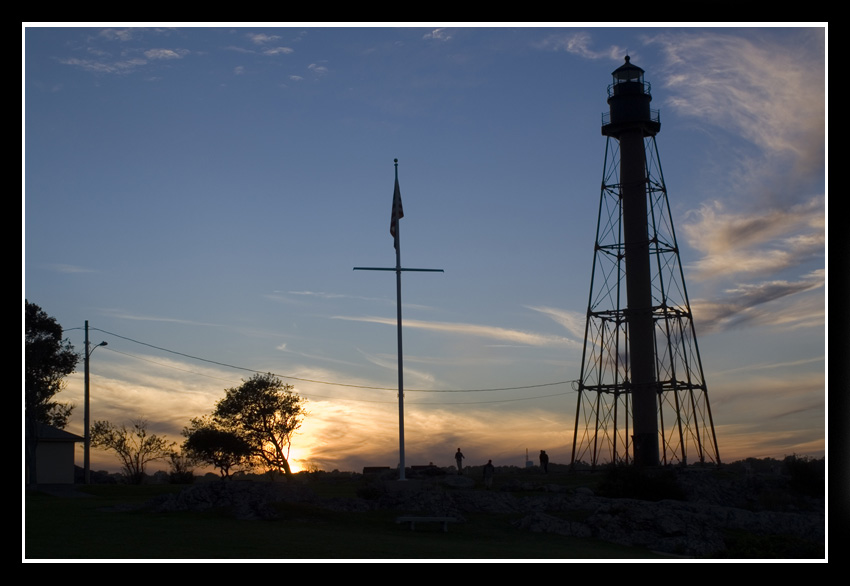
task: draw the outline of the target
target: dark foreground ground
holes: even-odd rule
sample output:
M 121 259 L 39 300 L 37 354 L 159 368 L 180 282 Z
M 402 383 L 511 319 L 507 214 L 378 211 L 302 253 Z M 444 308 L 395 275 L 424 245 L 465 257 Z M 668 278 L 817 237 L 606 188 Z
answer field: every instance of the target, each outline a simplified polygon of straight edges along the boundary
M 774 460 L 769 467 L 758 461 L 717 467 L 661 470 L 649 475 L 626 469 L 576 473 L 555 465 L 546 476 L 537 469 L 499 468 L 492 487 L 485 488 L 480 469 L 470 468 L 460 477 L 442 469 L 416 471 L 402 484 L 388 476 L 322 472 L 296 475 L 292 482 L 257 479 L 134 486 L 121 484 L 78 486 L 56 492 L 48 487 L 25 492 L 23 559 L 28 560 L 82 559 L 221 560 L 552 560 L 575 561 L 599 559 L 826 559 L 823 482 L 818 483 L 817 462 L 807 462 L 801 474 Z M 444 532 L 441 524 L 406 525 L 395 522 L 402 515 L 450 517 L 457 520 Z

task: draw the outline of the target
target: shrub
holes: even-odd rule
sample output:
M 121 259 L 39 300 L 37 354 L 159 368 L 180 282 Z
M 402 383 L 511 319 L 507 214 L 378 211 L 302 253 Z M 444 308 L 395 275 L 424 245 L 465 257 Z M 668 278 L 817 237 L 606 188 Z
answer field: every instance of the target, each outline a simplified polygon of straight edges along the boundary
M 799 493 L 808 496 L 823 496 L 825 493 L 825 461 L 822 457 L 820 460 L 806 456 L 799 456 L 794 454 L 790 456 L 786 456 L 783 462 L 785 472 L 790 478 L 790 487 Z
M 169 482 L 172 484 L 190 484 L 194 482 L 194 461 L 190 458 L 180 453 L 172 452 L 169 456 Z

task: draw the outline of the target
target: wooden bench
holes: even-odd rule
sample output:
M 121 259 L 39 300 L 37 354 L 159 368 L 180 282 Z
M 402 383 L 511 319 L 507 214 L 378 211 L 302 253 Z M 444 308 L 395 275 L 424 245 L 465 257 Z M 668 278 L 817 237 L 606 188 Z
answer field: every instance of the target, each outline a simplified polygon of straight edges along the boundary
M 415 530 L 415 525 L 418 523 L 442 523 L 444 532 L 448 532 L 448 523 L 456 523 L 460 521 L 453 517 L 425 517 L 403 516 L 396 518 L 396 523 L 409 523 L 411 530 Z

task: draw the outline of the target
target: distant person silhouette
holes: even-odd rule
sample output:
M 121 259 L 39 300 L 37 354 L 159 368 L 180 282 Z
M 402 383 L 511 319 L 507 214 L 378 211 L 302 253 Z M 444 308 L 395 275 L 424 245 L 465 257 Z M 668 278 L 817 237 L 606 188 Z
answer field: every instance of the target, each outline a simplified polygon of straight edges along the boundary
M 495 473 L 495 468 L 493 464 L 492 465 L 492 460 L 488 460 L 488 462 L 483 468 L 483 475 L 485 486 L 488 489 L 492 488 L 493 481 L 493 477 Z
M 548 466 L 549 458 L 545 451 L 541 449 L 539 457 L 540 465 L 544 473 L 548 473 Z
M 462 462 L 463 458 L 464 460 L 464 456 L 462 453 L 460 448 L 459 447 L 455 455 L 456 465 L 457 465 L 458 473 L 462 474 L 463 467 Z

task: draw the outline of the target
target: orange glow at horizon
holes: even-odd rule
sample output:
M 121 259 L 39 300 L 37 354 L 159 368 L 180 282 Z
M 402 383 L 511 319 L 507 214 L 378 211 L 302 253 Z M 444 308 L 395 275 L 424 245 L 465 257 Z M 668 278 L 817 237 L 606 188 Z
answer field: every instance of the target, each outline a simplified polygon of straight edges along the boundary
M 534 406 L 507 413 L 500 405 L 432 403 L 413 394 L 405 406 L 405 465 L 453 466 L 453 454 L 460 446 L 470 466 L 491 460 L 498 465 L 524 466 L 526 455 L 534 462 L 540 449 L 546 449 L 552 464 L 569 464 L 573 439 L 574 399 L 570 394 L 554 403 L 555 409 Z M 392 393 L 373 393 L 367 402 L 329 396 L 328 389 L 301 384 L 295 390 L 309 399 L 303 424 L 293 437 L 289 460 L 293 472 L 315 470 L 360 472 L 364 466 L 398 467 L 399 459 L 399 435 L 398 406 Z M 148 370 L 134 382 L 103 375 L 92 376 L 92 420 L 107 420 L 117 424 L 125 423 L 137 413 L 149 421 L 149 430 L 179 444 L 184 440 L 180 433 L 191 418 L 210 411 L 226 383 L 198 384 L 196 380 L 183 381 Z M 761 389 L 771 383 L 773 406 L 779 398 L 774 381 L 760 384 L 752 384 L 745 395 L 731 385 L 715 384 L 715 419 L 720 460 L 727 463 L 752 457 L 781 459 L 793 453 L 821 458 L 825 452 L 825 437 L 816 434 L 817 409 L 794 417 L 767 417 L 769 410 L 759 404 L 765 415 L 756 423 L 740 421 L 741 403 L 748 397 L 760 398 Z M 71 375 L 62 398 L 77 405 L 67 431 L 82 436 L 82 375 Z M 119 471 L 120 465 L 113 453 L 92 449 L 92 470 Z M 811 383 L 811 402 L 818 400 L 820 379 Z M 168 469 L 167 462 L 151 463 L 149 473 Z M 83 447 L 80 443 L 75 453 L 78 466 L 83 462 Z M 216 472 L 211 467 L 198 467 L 195 473 Z M 119 373 L 126 377 L 129 371 L 125 366 Z M 219 381 L 227 378 L 216 372 Z

